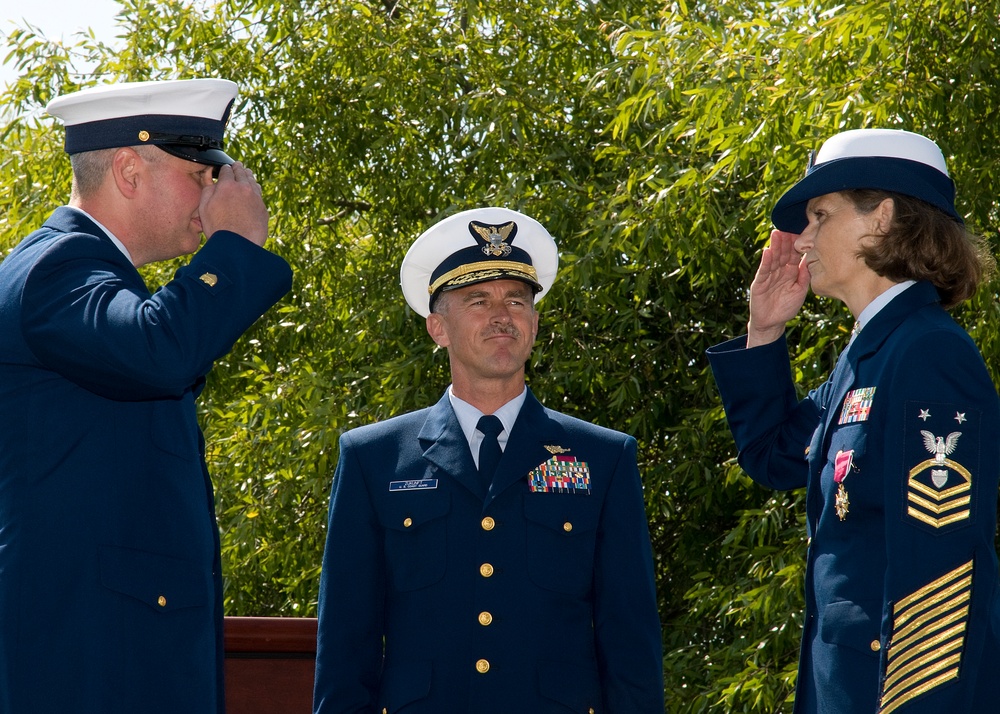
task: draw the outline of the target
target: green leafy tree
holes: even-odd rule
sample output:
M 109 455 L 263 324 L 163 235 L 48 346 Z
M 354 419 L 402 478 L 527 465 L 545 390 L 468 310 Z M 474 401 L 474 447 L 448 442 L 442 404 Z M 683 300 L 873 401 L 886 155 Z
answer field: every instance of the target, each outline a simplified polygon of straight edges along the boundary
M 211 374 L 201 405 L 223 536 L 227 613 L 237 615 L 314 615 L 330 481 L 342 431 L 435 402 L 448 382 L 447 361 L 401 298 L 397 279 L 401 258 L 414 236 L 445 215 L 484 204 L 506 205 L 536 216 L 555 234 L 561 250 L 560 278 L 541 307 L 541 331 L 528 372 L 530 386 L 547 405 L 637 436 L 655 555 L 664 637 L 669 712 L 789 712 L 801 627 L 805 540 L 803 493 L 777 494 L 758 488 L 741 472 L 703 351 L 744 328 L 747 291 L 776 197 L 802 173 L 809 150 L 843 128 L 889 126 L 925 132 L 942 144 L 959 186 L 960 208 L 996 247 L 999 129 L 989 118 L 1000 104 L 996 79 L 998 11 L 948 0 L 875 1 L 849 6 L 807 1 L 648 4 L 631 0 L 451 2 L 228 0 L 215 4 L 121 0 L 120 39 L 113 48 L 86 35 L 63 47 L 24 27 L 6 34 L 7 56 L 21 77 L 5 94 L 0 163 L 0 246 L 10 248 L 68 196 L 69 172 L 58 131 L 37 112 L 54 95 L 100 80 L 222 76 L 237 80 L 242 90 L 227 148 L 256 170 L 271 211 L 273 244 L 296 268 L 294 292 L 247 334 Z M 846 334 L 847 313 L 840 305 L 812 297 L 789 331 L 796 377 L 804 390 L 818 384 L 830 370 Z M 994 284 L 958 312 L 996 372 L 999 339 Z M 150 285 L 169 279 L 173 264 L 148 269 Z

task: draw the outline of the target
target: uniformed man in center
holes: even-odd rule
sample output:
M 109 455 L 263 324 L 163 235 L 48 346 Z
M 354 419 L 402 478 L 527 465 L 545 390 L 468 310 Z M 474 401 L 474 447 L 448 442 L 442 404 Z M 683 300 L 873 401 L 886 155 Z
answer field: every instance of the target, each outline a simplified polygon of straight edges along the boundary
M 634 438 L 544 408 L 525 385 L 525 369 L 540 323 L 534 303 L 546 293 L 556 276 L 558 257 L 555 241 L 537 220 L 505 208 L 482 208 L 458 213 L 431 227 L 416 240 L 402 262 L 401 283 L 408 305 L 425 318 L 429 336 L 449 353 L 452 383 L 435 406 L 344 433 L 334 479 L 319 601 L 319 629 L 314 711 L 318 714 L 355 712 L 462 713 L 558 713 L 663 714 L 661 638 L 650 547 Z

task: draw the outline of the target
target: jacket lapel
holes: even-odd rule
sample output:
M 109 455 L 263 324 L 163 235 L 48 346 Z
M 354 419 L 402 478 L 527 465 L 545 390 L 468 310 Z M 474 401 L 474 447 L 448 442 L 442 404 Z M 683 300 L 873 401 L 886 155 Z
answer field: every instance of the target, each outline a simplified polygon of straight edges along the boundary
M 466 439 L 446 393 L 431 409 L 418 437 L 425 450 L 423 454 L 424 458 L 433 465 L 450 476 L 481 499 L 486 495 L 485 487 L 481 482 Z

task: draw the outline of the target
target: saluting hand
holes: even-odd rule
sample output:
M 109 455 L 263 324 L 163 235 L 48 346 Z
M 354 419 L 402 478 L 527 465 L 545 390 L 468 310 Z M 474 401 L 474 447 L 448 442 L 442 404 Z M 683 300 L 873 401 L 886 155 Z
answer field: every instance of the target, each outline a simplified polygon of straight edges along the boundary
M 220 168 L 217 181 L 202 188 L 199 213 L 205 235 L 209 237 L 217 230 L 226 230 L 239 234 L 259 246 L 263 246 L 268 236 L 268 211 L 262 199 L 262 190 L 251 171 L 238 162 Z
M 747 348 L 771 343 L 782 335 L 786 324 L 800 309 L 808 292 L 810 276 L 802 257 L 793 246 L 798 235 L 773 229 L 770 238 L 770 244 L 764 248 L 760 264 L 750 288 L 750 312 Z

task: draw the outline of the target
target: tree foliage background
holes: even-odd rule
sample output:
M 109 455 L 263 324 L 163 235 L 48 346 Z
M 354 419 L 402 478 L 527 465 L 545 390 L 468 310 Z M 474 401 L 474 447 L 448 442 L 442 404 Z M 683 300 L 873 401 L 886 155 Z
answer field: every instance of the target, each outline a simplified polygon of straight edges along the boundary
M 1000 108 L 998 1 L 977 6 L 956 0 L 873 0 L 846 5 L 813 0 L 673 2 L 658 6 L 637 0 L 350 1 L 238 0 L 203 2 L 120 0 L 119 36 L 112 44 L 84 34 L 63 45 L 15 23 L 2 27 L 6 61 L 20 76 L 0 99 L 0 244 L 6 252 L 68 198 L 70 177 L 61 133 L 39 110 L 59 93 L 104 81 L 220 76 L 235 79 L 242 89 L 227 148 L 256 170 L 272 213 L 272 245 L 296 270 L 294 292 L 250 331 L 214 370 L 201 404 L 223 540 L 228 615 L 314 616 L 329 487 L 342 431 L 434 402 L 448 383 L 447 364 L 398 292 L 398 263 L 413 237 L 445 215 L 486 203 L 517 208 L 543 221 L 562 249 L 559 281 L 540 307 L 542 328 L 528 372 L 531 387 L 546 405 L 637 436 L 655 554 L 663 629 L 668 712 L 789 712 L 801 624 L 804 559 L 803 494 L 765 492 L 740 471 L 703 350 L 742 331 L 747 315 L 746 289 L 770 227 L 768 212 L 780 193 L 802 174 L 809 151 L 838 130 L 890 126 L 927 133 L 941 144 L 958 183 L 960 209 L 997 251 L 1000 127 L 992 118 Z M 841 305 L 811 297 L 790 330 L 794 371 L 804 391 L 820 382 L 836 358 L 848 317 Z M 980 345 L 996 377 L 999 333 L 995 282 L 956 314 Z M 150 286 L 168 280 L 175 264 L 148 269 Z

